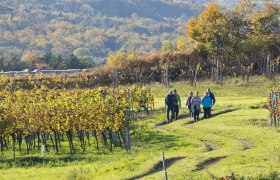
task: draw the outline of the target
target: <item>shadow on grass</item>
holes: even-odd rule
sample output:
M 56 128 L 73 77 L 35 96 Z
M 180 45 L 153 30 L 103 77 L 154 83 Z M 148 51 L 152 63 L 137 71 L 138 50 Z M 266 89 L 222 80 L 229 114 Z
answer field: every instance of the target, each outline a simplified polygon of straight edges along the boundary
M 222 111 L 215 113 L 212 114 L 212 117 L 218 116 L 224 114 L 232 112 L 239 110 L 239 108 L 234 108 L 236 109 L 230 109 Z
M 140 140 L 143 145 L 141 146 L 144 148 L 147 146 L 149 148 L 153 147 L 151 146 L 155 146 L 155 148 L 157 148 L 162 146 L 167 147 L 177 147 L 184 146 L 188 145 L 184 143 L 183 144 L 178 141 L 178 137 L 173 135 L 166 134 L 153 131 L 145 131 L 147 132 L 142 132 Z
M 235 108 L 237 109 L 230 109 L 222 111 L 216 113 L 212 113 L 212 117 L 214 117 L 224 114 L 232 112 L 239 110 L 239 108 Z M 194 121 L 192 120 L 188 121 L 184 124 L 188 127 L 192 124 L 194 124 Z M 203 120 L 205 120 L 201 118 L 203 118 L 203 113 L 200 113 L 200 117 L 198 121 L 199 122 Z
M 144 177 L 152 175 L 161 171 L 163 171 L 163 162 L 161 161 L 159 162 L 148 172 L 144 174 L 130 178 L 130 180 L 143 178 Z M 172 158 L 165 160 L 165 164 L 166 168 L 168 168 L 174 164 L 176 162 L 181 160 L 185 158 L 186 157 L 175 157 L 177 158 Z
M 53 167 L 63 166 L 69 163 L 77 161 L 91 162 L 96 161 L 92 158 L 86 157 L 74 157 L 69 156 L 65 157 L 45 157 L 47 158 L 39 157 L 18 157 L 15 159 L 10 159 L 0 160 L 1 165 L 0 168 L 1 169 L 3 169 L 11 167 L 23 167 L 27 168 L 28 167 L 32 167 L 40 165 L 46 166 Z M 3 166 L 4 164 L 4 168 Z
M 239 108 L 235 108 L 237 109 L 230 109 L 222 111 L 216 113 L 212 113 L 212 117 L 218 116 L 224 114 L 232 112 L 239 110 Z M 160 128 L 168 124 L 170 124 L 166 122 L 168 121 L 163 121 L 163 122 L 156 124 L 155 128 L 156 126 L 156 128 Z M 187 118 L 192 118 L 187 114 L 182 114 L 184 115 L 179 115 L 178 120 L 181 120 Z M 189 125 L 194 123 L 193 120 L 190 120 L 186 122 L 185 125 Z M 203 116 L 203 113 L 200 113 L 201 116 Z M 172 123 L 171 121 L 170 123 Z M 201 121 L 201 118 L 200 119 Z
M 192 171 L 195 172 L 196 172 L 204 170 L 209 168 L 209 167 L 214 165 L 223 159 L 227 157 L 225 156 L 220 156 L 222 157 L 217 157 L 208 159 L 204 161 L 197 165 L 197 168 Z
M 155 126 L 156 128 L 160 128 L 170 123 L 175 122 L 173 121 L 168 123 L 167 120 L 156 124 Z M 186 118 L 191 117 L 187 114 L 181 114 L 183 115 L 179 115 L 177 120 L 174 121 L 182 120 Z
M 44 157 L 24 155 L 18 156 L 14 159 L 15 158 L 6 158 L 2 155 L 3 156 L 0 160 L 0 169 L 5 169 L 13 167 L 20 167 L 24 168 L 33 167 L 39 167 L 43 166 L 52 167 L 57 167 L 66 166 L 70 163 L 90 163 L 98 161 L 103 161 L 105 155 L 113 153 L 111 152 L 101 149 L 98 151 L 93 152 L 89 151 L 81 154 L 81 152 L 76 152 L 73 156 L 66 154 L 60 154 L 56 155 L 52 154 L 49 154 Z M 184 146 L 184 148 L 187 144 L 178 142 L 178 137 L 173 136 L 160 133 L 154 131 L 144 130 L 139 130 L 141 133 L 138 140 L 140 144 L 141 149 L 155 148 L 159 148 L 163 147 L 167 148 Z M 119 156 L 119 151 L 122 154 L 126 152 L 125 149 L 118 148 L 112 152 Z M 137 140 L 132 138 L 132 143 Z
M 211 142 L 207 142 L 205 141 L 203 142 L 206 148 L 206 149 L 208 152 L 216 150 L 220 147 L 215 144 Z

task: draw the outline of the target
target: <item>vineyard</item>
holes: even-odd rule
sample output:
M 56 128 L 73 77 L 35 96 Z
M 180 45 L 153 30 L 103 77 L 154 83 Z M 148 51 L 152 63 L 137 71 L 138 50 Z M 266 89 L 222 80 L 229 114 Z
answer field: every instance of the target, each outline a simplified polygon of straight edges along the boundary
M 130 149 L 129 140 L 129 130 L 133 124 L 133 114 L 145 110 L 153 109 L 153 98 L 149 91 L 144 88 L 133 87 L 113 90 L 109 88 L 87 89 L 82 90 L 80 89 L 65 90 L 50 89 L 43 86 L 35 90 L 18 90 L 11 92 L 7 90 L 0 92 L 0 142 L 2 155 L 6 151 L 13 150 L 15 156 L 16 151 L 22 152 L 24 143 L 26 146 L 26 150 L 29 155 L 34 149 L 41 149 L 42 144 L 48 153 L 52 148 L 56 153 L 60 153 L 63 148 L 62 144 L 68 144 L 70 153 L 72 154 L 79 150 L 86 151 L 87 148 L 91 148 L 92 139 L 94 139 L 96 149 L 100 149 L 99 141 L 102 141 L 105 147 L 112 151 L 113 144 Z

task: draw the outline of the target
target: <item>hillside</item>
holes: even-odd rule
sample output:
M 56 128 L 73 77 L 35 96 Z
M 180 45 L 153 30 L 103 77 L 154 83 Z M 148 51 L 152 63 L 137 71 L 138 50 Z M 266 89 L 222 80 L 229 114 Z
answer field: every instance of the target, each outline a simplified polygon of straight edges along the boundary
M 13 17 L 11 21 L 8 13 L 1 11 L 0 22 L 0 53 L 6 57 L 16 56 L 20 58 L 24 61 L 32 61 L 36 60 L 38 56 L 43 56 L 46 52 L 50 52 L 57 56 L 67 56 L 73 53 L 78 57 L 86 59 L 90 62 L 97 64 L 102 63 L 110 51 L 135 49 L 137 54 L 142 54 L 159 51 L 164 43 L 168 41 L 175 42 L 178 36 L 181 35 L 186 22 L 190 16 L 196 16 L 209 0 L 201 0 L 197 1 L 191 0 L 103 0 L 29 0 L 2 0 L 1 5 L 7 6 L 13 8 Z M 237 2 L 219 0 L 218 2 L 226 6 L 234 6 Z
M 113 51 L 119 49 L 127 50 L 136 48 L 138 53 L 145 53 L 160 50 L 163 42 L 169 40 L 174 40 L 181 32 L 187 19 L 191 16 L 196 15 L 196 10 L 187 3 L 162 1 L 158 0 L 150 1 L 130 0 L 86 0 L 82 1 L 78 0 L 40 0 L 36 1 L 18 0 L 5 0 L 0 3 L 13 9 L 13 17 L 10 22 L 9 13 L 2 12 L 0 26 L 1 32 L 0 50 L 5 57 L 10 55 L 21 56 L 23 60 L 27 60 L 34 59 L 34 56 L 40 56 L 47 52 L 51 52 L 56 55 L 60 55 L 64 56 L 73 53 L 78 56 L 99 61 L 104 59 L 109 51 Z

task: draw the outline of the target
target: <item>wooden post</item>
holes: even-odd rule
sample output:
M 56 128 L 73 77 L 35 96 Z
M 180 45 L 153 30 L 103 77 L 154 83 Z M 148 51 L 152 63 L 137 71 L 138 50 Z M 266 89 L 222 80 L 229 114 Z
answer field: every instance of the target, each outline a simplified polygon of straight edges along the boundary
M 271 127 L 272 123 L 273 111 L 272 100 L 273 92 L 271 91 L 269 95 L 270 102 L 269 107 L 270 105 L 270 123 L 269 123 Z
M 214 77 L 214 59 L 211 59 L 211 79 L 213 82 L 215 78 Z
M 128 91 L 129 103 L 129 110 L 130 108 L 132 112 L 133 110 L 133 98 L 132 93 L 129 89 Z
M 279 108 L 279 104 L 278 103 L 280 95 L 280 92 L 277 92 L 278 96 L 277 97 L 277 111 Z M 277 122 L 276 127 L 279 127 L 280 126 L 279 121 L 279 119 L 277 115 L 276 118 L 276 124 Z
M 117 69 L 113 69 L 113 73 L 112 71 L 113 75 L 113 83 L 114 87 L 117 87 L 118 85 L 118 70 Z
M 10 76 L 10 90 L 9 88 L 10 92 L 10 93 L 14 93 L 14 86 L 13 88 L 14 84 L 13 76 L 15 76 L 13 74 L 8 75 Z
M 162 156 L 163 164 L 163 168 L 165 176 L 165 180 L 168 180 L 167 169 L 166 170 L 165 159 L 165 155 L 163 151 Z
M 275 106 L 275 110 L 276 108 L 275 113 L 274 120 L 274 124 L 276 128 L 278 127 L 277 122 L 277 118 L 278 104 L 278 97 L 275 92 L 275 100 L 276 98 Z
M 223 66 L 220 62 L 220 72 L 219 76 L 220 84 L 222 87 L 223 79 L 223 73 L 222 75 L 223 71 Z
M 41 157 L 44 157 L 45 153 L 45 145 L 42 145 L 41 148 Z
M 130 137 L 129 124 L 128 111 L 126 111 L 126 129 L 125 134 L 126 132 L 126 138 L 127 150 L 131 150 L 131 142 Z
M 166 87 L 170 86 L 169 85 L 169 81 L 168 79 L 169 73 L 169 59 L 166 63 L 165 68 L 165 78 L 164 79 Z
M 216 63 L 216 82 L 218 85 L 219 81 L 219 61 L 217 58 Z
M 269 55 L 267 55 L 266 64 L 266 77 L 269 78 Z
M 278 104 L 277 101 L 276 93 L 274 92 L 272 92 L 271 108 L 271 120 L 270 125 L 272 126 L 274 124 L 276 128 L 276 123 L 275 123 L 276 121 L 276 117 L 277 119 L 276 114 L 276 109 Z

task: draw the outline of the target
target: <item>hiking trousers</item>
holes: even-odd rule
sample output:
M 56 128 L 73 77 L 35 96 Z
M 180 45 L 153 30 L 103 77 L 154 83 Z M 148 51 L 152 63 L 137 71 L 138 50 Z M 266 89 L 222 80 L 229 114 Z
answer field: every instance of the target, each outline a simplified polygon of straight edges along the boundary
M 169 122 L 174 120 L 175 115 L 175 111 L 174 106 L 167 106 L 166 109 L 166 113 L 167 121 Z M 170 117 L 169 115 L 171 111 L 171 120 Z
M 210 107 L 208 108 L 203 108 L 204 112 L 204 119 L 210 118 L 211 117 L 211 113 L 209 112 L 211 112 L 211 108 Z

